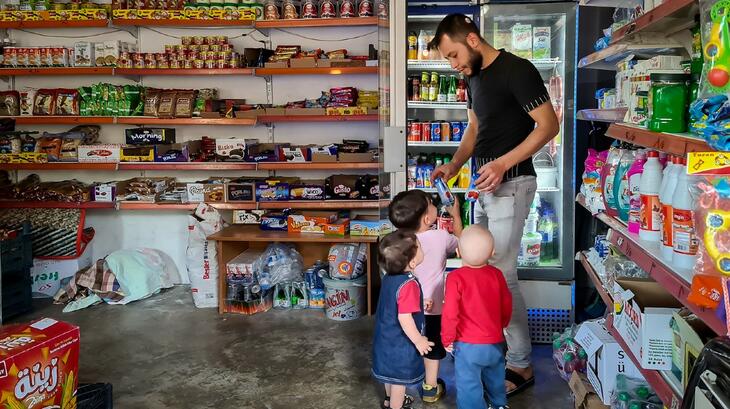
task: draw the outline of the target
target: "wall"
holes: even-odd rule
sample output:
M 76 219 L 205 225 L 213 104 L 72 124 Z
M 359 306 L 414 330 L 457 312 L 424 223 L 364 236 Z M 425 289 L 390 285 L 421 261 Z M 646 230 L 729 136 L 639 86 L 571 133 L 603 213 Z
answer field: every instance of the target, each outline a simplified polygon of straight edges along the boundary
M 89 210 L 86 225 L 96 228 L 93 258 L 100 258 L 117 249 L 145 246 L 161 249 L 173 257 L 186 282 L 185 263 L 188 211 L 133 211 Z M 182 35 L 227 35 L 237 51 L 242 52 L 245 47 L 261 47 L 259 40 L 265 40 L 268 34 L 273 45 L 301 45 L 304 50 L 320 48 L 326 51 L 345 48 L 353 55 L 367 55 L 369 44 L 377 44 L 377 30 L 372 27 L 272 29 L 261 32 L 244 28 L 183 29 L 175 28 L 140 28 L 138 32 L 140 52 L 163 52 L 165 44 L 179 44 Z M 251 103 L 266 103 L 265 79 L 258 77 L 236 76 L 184 77 L 164 76 L 142 77 L 142 85 L 163 88 L 217 88 L 221 98 L 244 98 Z M 289 123 L 275 125 L 275 141 L 298 144 L 339 142 L 344 138 L 367 139 L 373 147 L 378 145 L 377 123 L 344 122 L 340 123 L 305 124 Z M 350 76 L 285 76 L 273 77 L 273 102 L 279 104 L 306 98 L 317 98 L 322 91 L 334 87 L 351 85 L 362 89 L 377 90 L 377 75 L 354 75 Z M 128 31 L 107 29 L 15 30 L 11 33 L 19 46 L 60 45 L 70 47 L 77 41 L 136 40 Z M 257 172 L 195 172 L 131 171 L 107 172 L 74 171 L 70 172 L 39 172 L 43 181 L 74 179 L 86 182 L 102 182 L 126 179 L 139 176 L 174 176 L 183 181 L 193 181 L 215 176 L 254 176 Z M 72 88 L 102 82 L 121 84 L 135 83 L 133 78 L 94 76 L 79 77 L 19 77 L 14 80 L 15 89 L 31 88 Z M 267 141 L 268 131 L 265 126 L 249 127 L 225 126 L 177 126 L 177 141 L 197 139 L 204 135 L 215 138 L 239 136 Z M 125 125 L 103 125 L 101 140 L 108 143 L 123 143 Z M 332 172 L 281 172 L 280 175 L 295 175 L 308 179 L 322 179 Z M 18 126 L 18 130 L 67 131 L 67 126 Z M 19 179 L 30 172 L 18 172 Z M 230 211 L 222 211 L 226 218 L 230 218 Z M 265 176 L 266 172 L 258 172 L 258 176 Z

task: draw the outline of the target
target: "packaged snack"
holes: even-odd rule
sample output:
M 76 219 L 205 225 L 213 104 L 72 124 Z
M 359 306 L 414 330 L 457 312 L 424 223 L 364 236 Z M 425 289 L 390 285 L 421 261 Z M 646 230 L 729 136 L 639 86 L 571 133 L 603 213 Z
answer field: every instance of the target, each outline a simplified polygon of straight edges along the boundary
M 36 146 L 36 153 L 43 153 L 47 154 L 49 161 L 57 161 L 60 159 L 62 146 L 62 139 L 59 137 L 42 137 L 37 140 Z
M 336 17 L 337 13 L 337 8 L 336 1 L 332 0 L 320 0 L 320 18 L 332 18 Z
M 192 117 L 193 111 L 193 107 L 195 99 L 195 92 L 190 90 L 185 90 L 177 93 L 175 103 L 174 116 L 180 118 L 188 118 Z
M 347 57 L 347 50 L 345 49 L 338 49 L 340 50 L 335 50 L 327 52 L 326 54 L 328 59 L 343 59 Z
M 0 116 L 16 116 L 20 115 L 20 94 L 16 91 L 5 91 L 0 93 Z
M 371 17 L 374 15 L 373 6 L 372 0 L 360 0 L 358 7 L 358 16 L 361 17 Z
M 80 115 L 79 99 L 80 99 L 78 90 L 72 89 L 59 89 L 56 93 L 56 102 L 54 112 L 55 115 L 72 116 L 76 116 Z
M 157 116 L 160 118 L 170 118 L 174 117 L 175 109 L 175 104 L 177 96 L 177 91 L 173 90 L 165 90 L 160 93 L 159 104 L 157 111 Z
M 33 115 L 37 115 L 41 116 L 46 115 L 52 115 L 55 111 L 56 94 L 54 90 L 46 89 L 39 89 L 35 95 L 34 102 Z
M 315 0 L 303 0 L 301 4 L 301 18 L 318 18 L 317 7 Z
M 158 108 L 160 101 L 160 96 L 161 90 L 150 88 L 145 89 L 144 106 L 144 116 L 158 117 Z
M 26 134 L 22 136 L 21 137 L 21 153 L 24 153 L 35 152 L 36 143 L 36 139 L 31 136 L 32 135 Z
M 339 16 L 342 18 L 351 18 L 356 16 L 355 7 L 355 0 L 341 0 L 339 7 Z
M 283 19 L 295 19 L 299 18 L 297 11 L 296 5 L 294 4 L 293 0 L 284 0 L 282 6 L 282 11 Z
M 25 116 L 29 116 L 33 115 L 33 110 L 36 90 L 32 89 L 27 89 L 20 92 L 20 104 L 19 108 L 20 110 L 20 115 Z

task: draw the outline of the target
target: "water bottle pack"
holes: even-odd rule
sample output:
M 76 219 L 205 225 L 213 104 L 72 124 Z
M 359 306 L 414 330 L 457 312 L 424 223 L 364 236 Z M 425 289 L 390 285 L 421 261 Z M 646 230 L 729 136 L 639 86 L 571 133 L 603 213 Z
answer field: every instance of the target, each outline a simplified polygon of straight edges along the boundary
M 616 386 L 611 401 L 611 409 L 660 409 L 664 408 L 663 403 L 644 380 L 640 380 L 627 377 L 623 375 L 617 375 Z
M 566 381 L 570 380 L 572 373 L 578 371 L 585 374 L 587 363 L 587 353 L 575 340 L 576 326 L 567 327 L 563 333 L 553 333 L 553 359 L 560 375 Z

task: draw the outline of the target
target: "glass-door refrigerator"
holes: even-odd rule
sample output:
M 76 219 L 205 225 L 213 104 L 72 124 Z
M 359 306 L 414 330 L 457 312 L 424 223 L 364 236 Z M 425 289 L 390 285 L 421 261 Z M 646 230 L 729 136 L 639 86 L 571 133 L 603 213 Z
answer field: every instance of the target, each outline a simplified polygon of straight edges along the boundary
M 464 81 L 436 51 L 428 51 L 425 46 L 442 18 L 449 13 L 458 12 L 471 16 L 478 25 L 485 40 L 494 46 L 530 60 L 540 72 L 561 125 L 560 133 L 532 157 L 538 177 L 538 190 L 523 232 L 519 261 L 519 274 L 524 298 L 530 301 L 530 316 L 533 341 L 551 342 L 552 331 L 561 330 L 572 322 L 573 288 L 573 212 L 574 208 L 573 145 L 574 120 L 573 109 L 575 63 L 576 3 L 538 3 L 465 5 L 459 6 L 450 2 L 436 7 L 409 2 L 407 12 L 405 54 L 393 49 L 392 64 L 397 64 L 396 58 L 404 56 L 407 85 L 405 102 L 406 164 L 405 188 L 437 192 L 428 179 L 433 168 L 450 160 L 457 148 L 467 120 Z M 466 163 L 456 178 L 448 182 L 453 192 L 460 196 L 462 219 L 468 223 L 473 222 L 474 204 L 465 201 L 463 195 L 468 190 L 473 170 L 471 163 Z M 449 260 L 449 267 L 459 267 L 460 260 Z

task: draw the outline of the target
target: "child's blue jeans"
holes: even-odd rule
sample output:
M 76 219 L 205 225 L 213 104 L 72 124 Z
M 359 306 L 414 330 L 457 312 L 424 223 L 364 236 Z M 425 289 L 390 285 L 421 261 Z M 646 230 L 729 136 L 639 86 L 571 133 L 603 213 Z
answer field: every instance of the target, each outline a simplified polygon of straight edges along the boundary
M 462 409 L 486 409 L 489 404 L 497 408 L 507 405 L 505 385 L 505 361 L 503 344 L 472 344 L 461 342 L 454 342 L 455 370 L 455 380 L 457 392 L 457 408 Z M 486 397 L 488 401 L 484 402 Z

